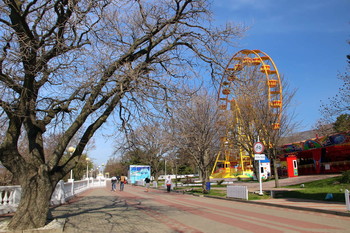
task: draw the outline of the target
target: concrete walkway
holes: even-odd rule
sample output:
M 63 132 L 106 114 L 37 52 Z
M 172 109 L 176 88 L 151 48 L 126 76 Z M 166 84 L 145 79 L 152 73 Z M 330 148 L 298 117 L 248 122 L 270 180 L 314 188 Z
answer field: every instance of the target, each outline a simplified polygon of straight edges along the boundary
M 127 185 L 124 191 L 113 192 L 108 188 L 91 189 L 73 200 L 69 204 L 60 206 L 52 209 L 52 216 L 56 219 L 65 219 L 64 232 L 133 232 L 141 233 L 208 232 L 270 232 L 347 232 L 350 227 L 350 216 L 345 210 L 345 205 L 334 204 L 327 202 L 315 202 L 306 200 L 278 199 L 255 201 L 234 201 L 185 195 L 177 193 L 167 193 L 163 190 L 152 190 L 145 193 L 145 188 Z M 332 209 L 332 215 L 326 212 L 320 213 L 323 208 L 328 210 Z M 335 215 L 341 212 L 344 216 Z

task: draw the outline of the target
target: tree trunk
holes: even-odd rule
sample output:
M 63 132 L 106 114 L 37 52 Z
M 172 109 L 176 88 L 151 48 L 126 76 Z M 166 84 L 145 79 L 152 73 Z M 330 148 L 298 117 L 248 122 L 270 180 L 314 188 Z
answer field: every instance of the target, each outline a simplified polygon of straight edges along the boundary
M 44 176 L 42 174 L 32 177 L 27 177 L 25 181 L 21 184 L 22 188 L 22 193 L 20 202 L 16 212 L 9 223 L 8 227 L 12 230 L 21 229 L 19 230 L 32 229 L 42 227 L 46 225 L 49 208 L 49 203 L 54 187 L 50 182 L 48 175 Z
M 279 179 L 278 174 L 277 165 L 275 159 L 273 159 L 274 172 L 275 184 L 275 188 L 279 188 L 280 187 L 279 183 Z
M 210 181 L 209 178 L 209 172 L 206 170 L 205 169 L 202 173 L 202 185 L 203 193 L 209 193 L 209 189 L 208 191 L 207 188 L 206 183 Z

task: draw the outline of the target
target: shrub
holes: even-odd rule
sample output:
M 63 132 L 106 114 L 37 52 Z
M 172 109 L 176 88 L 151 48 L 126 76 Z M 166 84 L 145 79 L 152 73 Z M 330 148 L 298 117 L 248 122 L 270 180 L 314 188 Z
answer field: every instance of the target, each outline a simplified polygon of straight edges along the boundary
M 341 177 L 340 180 L 341 183 L 350 183 L 350 170 L 343 172 Z
M 220 180 L 215 182 L 217 182 L 217 185 L 221 185 L 224 181 L 225 180 Z

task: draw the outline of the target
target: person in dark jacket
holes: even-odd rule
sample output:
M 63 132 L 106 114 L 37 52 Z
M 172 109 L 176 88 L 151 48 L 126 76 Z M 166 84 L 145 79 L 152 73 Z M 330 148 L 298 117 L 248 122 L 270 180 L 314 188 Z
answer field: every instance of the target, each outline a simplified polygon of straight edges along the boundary
M 145 180 L 146 192 L 150 191 L 149 190 L 150 184 L 150 180 L 148 176 L 147 178 L 145 178 L 144 182 Z

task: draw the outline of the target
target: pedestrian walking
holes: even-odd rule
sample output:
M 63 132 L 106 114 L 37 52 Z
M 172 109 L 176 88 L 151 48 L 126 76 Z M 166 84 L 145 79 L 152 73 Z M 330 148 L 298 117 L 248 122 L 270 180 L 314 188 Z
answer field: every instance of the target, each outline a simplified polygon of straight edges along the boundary
M 166 186 L 167 190 L 167 192 L 170 192 L 171 188 L 172 180 L 171 182 L 171 178 L 172 177 L 168 176 L 165 181 Z
M 117 177 L 113 176 L 111 179 L 112 189 L 112 191 L 116 191 Z
M 149 190 L 150 184 L 150 180 L 148 176 L 147 178 L 145 178 L 144 182 L 145 180 L 146 192 L 150 191 Z
M 120 191 L 123 191 L 124 190 L 124 186 L 127 182 L 127 179 L 123 174 L 120 178 Z

